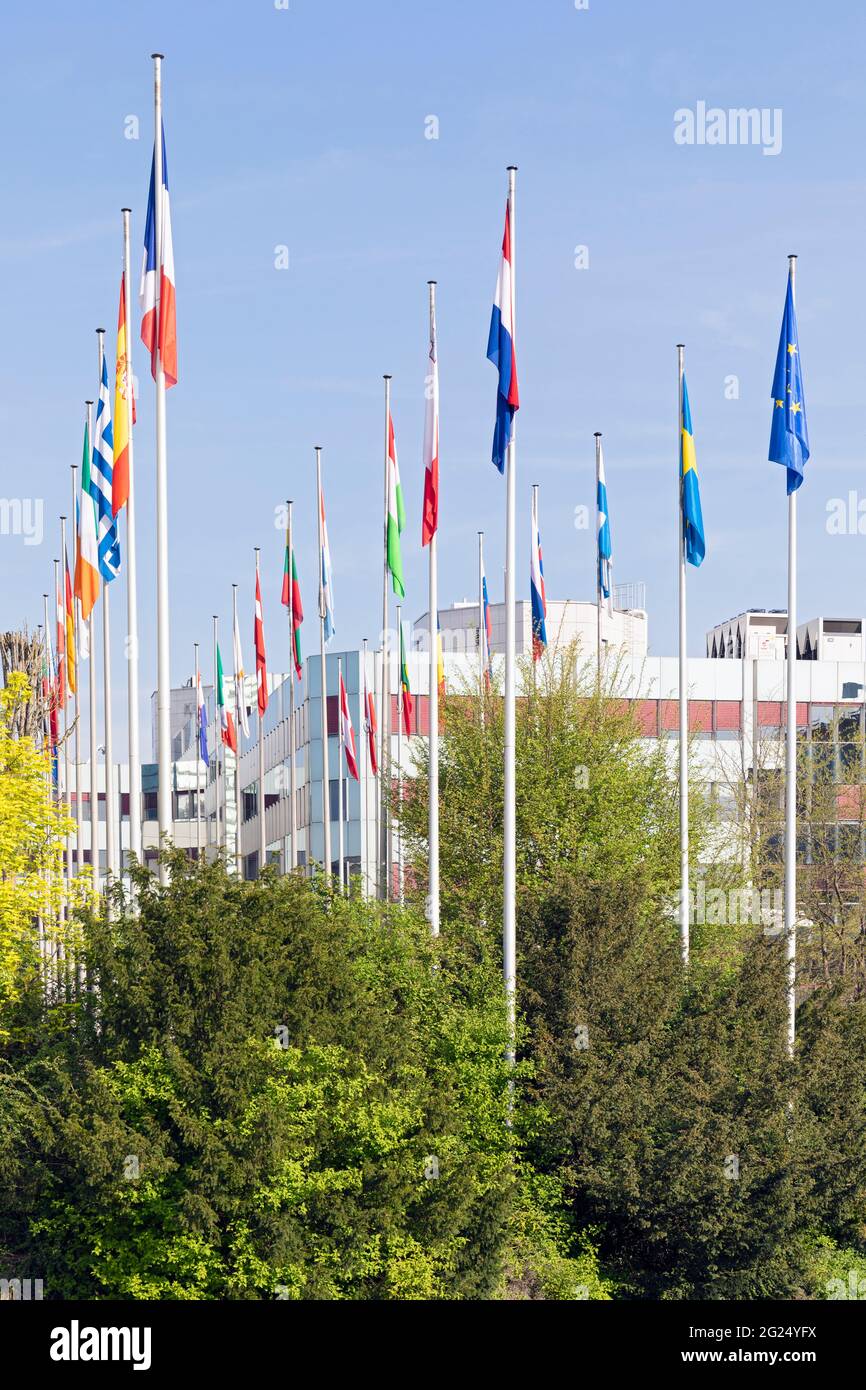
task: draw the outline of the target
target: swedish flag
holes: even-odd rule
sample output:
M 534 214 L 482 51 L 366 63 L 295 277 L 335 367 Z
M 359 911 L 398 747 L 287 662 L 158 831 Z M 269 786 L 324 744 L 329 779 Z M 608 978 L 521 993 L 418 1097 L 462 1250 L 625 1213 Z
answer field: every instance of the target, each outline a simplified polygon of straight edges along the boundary
M 791 494 L 802 485 L 805 464 L 810 455 L 792 281 L 790 271 L 772 389 L 773 405 L 769 459 L 785 466 L 787 470 L 787 494 Z
M 685 377 L 683 378 L 681 433 L 681 500 L 683 535 L 687 561 L 696 567 L 700 566 L 705 556 L 706 551 L 698 476 L 688 393 Z

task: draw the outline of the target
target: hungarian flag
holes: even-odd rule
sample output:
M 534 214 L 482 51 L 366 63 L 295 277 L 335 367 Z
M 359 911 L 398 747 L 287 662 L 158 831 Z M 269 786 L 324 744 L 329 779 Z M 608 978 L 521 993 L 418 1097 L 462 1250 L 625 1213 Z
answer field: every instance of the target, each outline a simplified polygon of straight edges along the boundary
M 388 423 L 388 490 L 386 536 L 386 559 L 388 568 L 391 574 L 394 593 L 401 598 L 405 596 L 400 537 L 405 524 L 405 510 L 396 451 L 393 421 L 389 410 Z
M 259 716 L 263 716 L 267 708 L 268 702 L 266 658 L 259 570 L 257 560 L 256 571 L 255 598 L 254 639 L 256 662 L 257 700 Z
M 250 733 L 245 691 L 245 674 L 242 655 L 240 632 L 237 619 L 237 615 L 235 611 L 233 625 L 233 649 L 236 711 L 239 723 L 245 737 L 249 738 Z
M 373 697 L 367 686 L 366 669 L 364 675 L 364 724 L 368 739 L 370 768 L 375 777 L 378 772 L 376 749 L 377 722 Z
M 66 700 L 66 676 L 65 672 L 66 638 L 66 629 L 62 581 L 58 570 L 57 584 L 55 598 L 56 643 L 57 659 L 56 687 L 58 707 L 63 710 Z
M 112 482 L 112 507 L 115 517 L 129 499 L 129 440 L 131 428 L 136 419 L 133 381 L 130 374 L 127 341 L 125 294 L 125 277 L 122 272 L 121 279 L 117 338 L 114 416 L 114 452 Z
M 340 736 L 345 754 L 348 771 L 357 782 L 359 777 L 353 728 L 350 716 L 346 689 L 341 672 L 340 679 Z
M 422 548 L 432 540 L 438 527 L 439 483 L 439 383 L 436 338 L 435 309 L 431 313 L 429 357 L 429 367 L 426 385 L 426 406 L 424 444 L 424 457 L 425 471 L 422 522 Z
M 87 621 L 99 594 L 99 556 L 97 534 L 96 509 L 91 484 L 91 456 L 89 430 L 85 423 L 85 430 L 78 517 L 74 591 L 80 601 L 82 618 Z
M 293 546 L 290 548 L 287 530 L 281 602 L 289 610 L 292 630 L 292 652 L 296 675 L 299 681 L 302 677 L 302 663 L 300 629 L 303 619 L 303 610 Z
M 77 664 L 75 642 L 74 601 L 68 561 L 68 555 L 64 554 L 65 582 L 65 599 L 66 661 L 67 685 L 70 692 L 75 695 L 77 689 Z
M 162 160 L 162 230 L 161 265 L 157 264 L 155 181 L 155 148 L 152 163 L 145 229 L 144 250 L 139 296 L 142 313 L 141 336 L 151 355 L 152 376 L 156 379 L 159 366 L 163 368 L 166 388 L 177 383 L 177 364 L 175 278 L 164 129 L 164 125 L 161 130 Z
M 217 669 L 217 704 L 221 739 L 224 745 L 237 754 L 237 737 L 234 721 L 225 701 L 223 670 L 220 648 L 217 643 L 216 659 Z
M 401 620 L 400 629 L 400 671 L 401 703 L 404 733 L 410 737 L 412 733 L 413 705 L 413 698 L 411 694 L 405 647 L 403 625 Z

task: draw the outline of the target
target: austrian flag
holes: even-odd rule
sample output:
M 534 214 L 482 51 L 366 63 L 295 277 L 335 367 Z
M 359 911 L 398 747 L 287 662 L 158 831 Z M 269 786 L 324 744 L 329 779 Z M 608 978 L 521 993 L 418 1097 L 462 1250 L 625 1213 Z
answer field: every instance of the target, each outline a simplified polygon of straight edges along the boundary
M 340 678 L 340 734 L 349 773 L 357 782 L 359 778 L 354 733 L 349 710 L 346 688 L 341 673 Z

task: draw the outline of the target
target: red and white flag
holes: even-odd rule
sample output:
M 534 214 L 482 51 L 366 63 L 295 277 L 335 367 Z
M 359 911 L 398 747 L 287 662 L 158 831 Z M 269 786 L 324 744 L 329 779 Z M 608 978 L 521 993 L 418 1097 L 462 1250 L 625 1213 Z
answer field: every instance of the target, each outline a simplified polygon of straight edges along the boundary
M 425 384 L 426 405 L 424 441 L 424 457 L 425 471 L 422 522 L 422 548 L 429 544 L 438 529 L 439 483 L 439 383 L 436 335 L 435 310 L 431 311 L 429 358 L 428 372 Z
M 145 228 L 144 251 L 139 296 L 142 313 L 141 336 L 151 355 L 152 376 L 156 379 L 159 366 L 163 368 L 166 388 L 177 383 L 177 363 L 175 277 L 164 128 L 161 132 L 162 140 L 162 231 L 161 264 L 157 264 L 156 212 L 155 197 L 155 150 L 152 165 Z
M 359 776 L 356 752 L 354 733 L 349 711 L 346 688 L 341 673 L 340 680 L 340 736 L 345 754 L 348 771 L 355 780 L 359 782 Z
M 378 772 L 376 748 L 377 722 L 373 694 L 367 688 L 366 669 L 364 675 L 364 722 L 368 740 L 370 768 L 375 777 Z
M 257 556 L 256 569 L 255 602 L 254 639 L 256 663 L 257 698 L 258 710 L 260 717 L 264 715 L 268 704 L 267 675 L 265 643 L 263 625 L 263 617 L 258 560 Z

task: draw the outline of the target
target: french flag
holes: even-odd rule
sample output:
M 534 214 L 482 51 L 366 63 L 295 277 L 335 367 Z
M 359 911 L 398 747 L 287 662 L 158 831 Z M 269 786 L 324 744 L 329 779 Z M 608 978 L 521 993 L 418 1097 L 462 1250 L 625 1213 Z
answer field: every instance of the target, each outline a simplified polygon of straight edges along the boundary
M 155 193 L 155 150 L 152 162 L 145 230 L 144 249 L 139 298 L 142 314 L 141 337 L 150 353 L 152 374 L 155 380 L 160 365 L 164 371 L 166 388 L 177 383 L 177 364 L 175 278 L 164 130 L 162 126 L 162 266 L 157 266 L 157 247 Z
M 510 207 L 507 202 L 501 262 L 496 288 L 486 356 L 497 367 L 499 375 L 496 420 L 492 458 L 500 473 L 504 473 L 506 452 L 512 438 L 514 413 L 519 407 L 519 401 L 514 334 L 514 291 L 511 252 Z
M 547 645 L 546 624 L 546 601 L 542 555 L 538 523 L 537 493 L 534 488 L 532 496 L 531 523 L 531 595 L 533 660 L 538 661 Z

